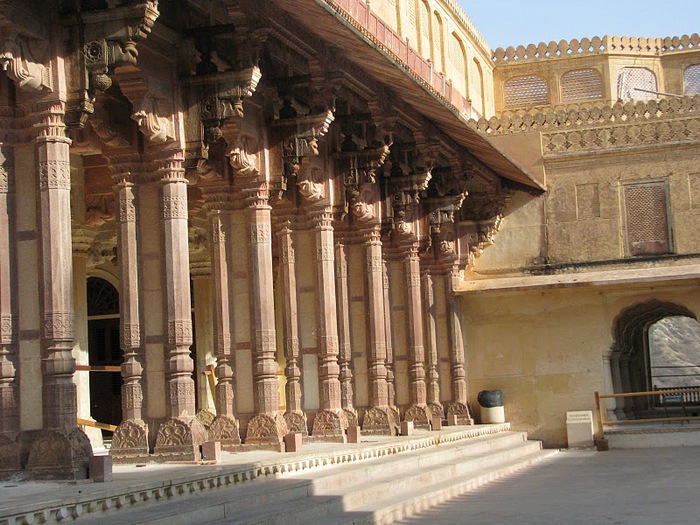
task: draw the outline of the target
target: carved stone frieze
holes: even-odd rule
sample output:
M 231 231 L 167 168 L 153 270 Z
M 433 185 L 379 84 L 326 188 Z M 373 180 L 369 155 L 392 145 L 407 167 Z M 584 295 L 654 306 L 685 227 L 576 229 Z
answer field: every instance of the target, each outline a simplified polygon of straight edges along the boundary
M 343 410 L 338 411 L 326 410 L 322 410 L 317 412 L 314 418 L 312 433 L 313 436 L 329 437 L 342 436 L 348 425 L 346 414 Z
M 73 312 L 48 312 L 44 314 L 43 325 L 43 337 L 49 340 L 57 341 L 73 342 L 75 333 L 74 324 L 75 317 Z
M 397 413 L 388 407 L 370 407 L 365 413 L 362 422 L 362 433 L 369 435 L 386 435 L 393 436 L 397 435 L 398 431 L 399 422 Z

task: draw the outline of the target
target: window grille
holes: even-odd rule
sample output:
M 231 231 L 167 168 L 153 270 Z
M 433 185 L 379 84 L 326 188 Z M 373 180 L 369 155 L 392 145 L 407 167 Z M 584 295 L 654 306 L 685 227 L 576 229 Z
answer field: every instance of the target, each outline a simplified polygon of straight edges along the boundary
M 656 99 L 658 90 L 656 77 L 653 72 L 646 68 L 634 67 L 626 67 L 621 69 L 618 75 L 618 98 L 622 100 L 635 100 Z
M 525 106 L 544 105 L 549 103 L 548 90 L 546 79 L 536 76 L 521 76 L 509 79 L 505 84 L 504 88 L 505 92 L 505 103 L 506 107 L 511 108 Z
M 103 279 L 95 277 L 91 277 L 87 279 L 87 304 L 88 316 L 105 315 L 110 315 L 119 314 L 119 297 L 116 288 L 110 283 Z
M 569 71 L 562 76 L 561 80 L 562 102 L 568 102 L 589 99 L 602 98 L 603 94 L 603 82 L 600 73 L 594 69 L 585 69 L 583 70 Z
M 412 27 L 416 27 L 416 0 L 408 0 L 406 4 L 408 19 L 409 23 Z
M 692 65 L 686 68 L 684 73 L 685 95 L 690 96 L 700 94 L 700 64 Z
M 430 34 L 429 21 L 430 17 L 429 8 L 423 0 L 420 4 L 420 15 L 421 33 L 426 39 L 430 39 Z
M 624 194 L 626 221 L 627 247 L 630 256 L 665 254 L 670 252 L 670 243 L 667 196 L 667 188 L 665 182 L 655 182 L 651 183 L 637 183 L 625 185 Z

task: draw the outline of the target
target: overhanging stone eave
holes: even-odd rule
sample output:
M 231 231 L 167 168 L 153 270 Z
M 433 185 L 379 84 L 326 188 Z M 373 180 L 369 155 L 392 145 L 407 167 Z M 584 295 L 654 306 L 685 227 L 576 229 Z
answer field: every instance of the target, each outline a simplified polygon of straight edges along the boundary
M 515 277 L 500 277 L 472 280 L 468 279 L 462 282 L 455 293 L 462 295 L 473 295 L 491 293 L 518 292 L 540 290 L 550 290 L 576 288 L 612 288 L 620 286 L 636 286 L 647 287 L 653 284 L 664 285 L 672 285 L 677 284 L 687 286 L 689 282 L 696 281 L 700 282 L 700 264 L 687 264 L 652 268 L 607 270 L 589 271 L 551 275 L 527 275 Z
M 408 104 L 434 123 L 459 145 L 465 148 L 479 160 L 500 176 L 531 188 L 545 190 L 544 181 L 540 181 L 494 145 L 490 140 L 477 130 L 470 128 L 465 120 L 454 106 L 408 70 L 406 66 L 369 39 L 363 32 L 341 16 L 324 0 L 302 0 L 293 6 L 283 0 L 275 0 L 276 4 L 316 36 L 325 41 L 331 41 L 343 56 L 352 63 L 391 88 Z M 367 60 L 369 54 L 378 60 Z M 305 13 L 302 18 L 298 13 Z M 303 4 L 304 9 L 298 4 Z

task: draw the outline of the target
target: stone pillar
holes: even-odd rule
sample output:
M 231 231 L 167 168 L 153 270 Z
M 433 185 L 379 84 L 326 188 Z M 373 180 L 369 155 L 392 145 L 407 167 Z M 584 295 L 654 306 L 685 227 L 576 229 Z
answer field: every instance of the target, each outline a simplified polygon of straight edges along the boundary
M 218 381 L 216 387 L 216 406 L 217 416 L 209 428 L 210 439 L 221 441 L 222 448 L 226 449 L 241 444 L 239 424 L 234 414 L 234 367 L 231 341 L 232 315 L 230 300 L 231 296 L 229 279 L 231 251 L 231 216 L 229 211 L 213 210 L 209 214 L 210 224 L 211 252 L 213 287 L 212 297 L 215 352 L 217 362 L 216 373 Z
M 0 143 L 0 405 L 2 409 L 0 413 L 0 480 L 4 477 L 3 472 L 10 474 L 20 469 L 19 450 L 15 440 L 20 430 L 18 360 L 17 346 L 18 338 L 17 315 L 17 288 L 16 257 L 17 249 L 14 236 L 15 226 L 14 153 L 12 149 Z
M 420 265 L 417 247 L 413 244 L 405 255 L 404 264 L 404 271 L 406 279 L 406 319 L 408 330 L 408 353 L 409 397 L 411 405 L 407 409 L 404 415 L 404 420 L 413 421 L 416 428 L 429 429 L 432 416 L 427 406 L 427 392 L 425 378 L 425 361 L 422 302 L 421 293 Z
M 368 233 L 366 245 L 368 320 L 367 328 L 369 335 L 368 365 L 369 369 L 369 400 L 370 406 L 366 412 L 363 422 L 363 432 L 370 434 L 380 434 L 393 435 L 398 422 L 394 420 L 394 412 L 389 409 L 389 392 L 387 379 L 386 356 L 386 337 L 384 285 L 382 247 L 379 231 L 376 227 Z
M 196 351 L 195 374 L 197 416 L 206 427 L 212 423 L 216 415 L 216 388 L 212 392 L 208 378 L 205 374 L 208 365 L 212 364 L 215 358 L 214 347 L 214 326 L 212 306 L 215 306 L 212 294 L 212 279 L 210 267 L 203 261 L 191 261 L 192 288 L 194 307 L 194 327 Z
M 69 139 L 65 136 L 64 104 L 56 101 L 42 105 L 37 124 L 37 167 L 41 245 L 41 288 L 43 315 L 42 348 L 43 398 L 43 430 L 37 433 L 31 446 L 27 467 L 38 478 L 84 478 L 87 474 L 87 464 L 92 451 L 88 438 L 77 426 L 77 392 L 73 377 L 76 365 L 72 353 L 74 332 L 72 246 L 71 232 Z
M 289 432 L 298 432 L 308 436 L 307 420 L 302 408 L 301 373 L 299 365 L 299 335 L 297 291 L 295 265 L 295 252 L 290 221 L 284 221 L 278 233 L 281 258 L 280 265 L 280 277 L 284 299 L 284 349 L 286 361 L 285 371 L 286 381 L 285 390 L 287 411 L 284 416 Z
M 243 194 L 248 206 L 248 222 L 250 246 L 250 264 L 251 312 L 254 349 L 253 353 L 254 405 L 256 415 L 248 424 L 245 443 L 278 445 L 287 431 L 285 420 L 279 412 L 279 397 L 277 375 L 276 346 L 276 334 L 275 327 L 271 236 L 271 208 L 268 203 L 269 199 L 269 190 L 266 182 L 255 182 L 243 189 Z
M 440 401 L 440 393 L 438 364 L 437 331 L 437 308 L 435 296 L 434 276 L 428 271 L 422 276 L 422 281 L 424 296 L 425 325 L 426 335 L 425 339 L 426 347 L 427 375 L 427 401 L 433 417 L 444 417 L 444 411 Z
M 114 434 L 110 454 L 116 462 L 135 462 L 145 460 L 149 454 L 148 433 L 148 426 L 143 420 L 143 350 L 141 338 L 140 265 L 138 237 L 139 215 L 137 209 L 138 187 L 131 181 L 130 165 L 113 165 L 115 186 L 117 242 L 117 249 L 120 284 L 120 341 L 124 358 L 121 368 L 122 376 L 122 421 Z
M 332 208 L 327 206 L 310 212 L 316 231 L 316 248 L 318 305 L 317 338 L 319 346 L 319 360 L 318 364 L 319 378 L 320 409 L 314 419 L 312 434 L 327 437 L 342 437 L 347 426 L 347 420 L 341 406 L 340 378 L 340 368 L 338 362 L 339 349 L 338 330 L 336 307 L 333 228 L 332 223 L 333 215 Z
M 191 376 L 194 368 L 190 353 L 190 347 L 193 341 L 192 334 L 188 231 L 187 181 L 184 175 L 183 155 L 176 153 L 158 163 L 158 173 L 161 185 L 160 192 L 164 297 L 164 313 L 166 392 L 166 411 L 168 419 L 160 425 L 156 438 L 155 452 L 159 460 L 194 460 L 199 458 L 199 445 L 206 440 L 205 429 L 196 418 L 194 382 Z
M 391 315 L 390 291 L 389 287 L 390 283 L 386 259 L 382 264 L 383 289 L 384 301 L 384 316 L 386 344 L 387 357 L 386 361 L 387 373 L 388 395 L 388 404 L 394 411 L 396 415 L 396 419 L 399 420 L 398 413 L 395 404 L 395 396 L 394 369 L 393 346 Z
M 622 388 L 622 378 L 620 368 L 620 351 L 615 351 L 611 352 L 610 363 L 612 378 L 612 389 L 610 393 L 618 393 L 624 391 Z M 614 411 L 615 419 L 624 419 L 625 416 L 624 411 L 624 398 L 615 398 L 615 407 Z
M 348 421 L 349 426 L 357 426 L 357 412 L 354 406 L 354 400 L 353 377 L 351 365 L 352 355 L 350 319 L 350 304 L 348 284 L 347 249 L 343 240 L 336 240 L 335 248 L 336 286 L 336 293 L 338 324 L 339 356 L 338 360 L 340 369 L 341 405 Z
M 473 424 L 473 420 L 470 415 L 467 403 L 468 392 L 466 379 L 465 362 L 465 354 L 463 338 L 460 298 L 452 292 L 453 275 L 447 274 L 445 286 L 448 295 L 447 300 L 448 336 L 450 349 L 452 388 L 452 400 L 447 409 L 448 418 L 455 415 L 459 424 Z
M 75 325 L 75 337 L 73 349 L 73 355 L 77 365 L 89 365 L 89 349 L 87 299 L 87 268 L 88 252 L 94 241 L 97 232 L 85 224 L 85 217 L 86 211 L 84 170 L 81 155 L 71 155 L 70 159 L 71 167 L 71 199 L 73 226 L 72 236 Z M 77 387 L 77 410 L 79 419 L 95 421 L 91 416 L 90 387 L 90 372 L 80 371 L 73 376 Z M 104 452 L 104 446 L 101 429 L 86 426 L 82 428 L 90 440 L 94 451 L 100 449 Z

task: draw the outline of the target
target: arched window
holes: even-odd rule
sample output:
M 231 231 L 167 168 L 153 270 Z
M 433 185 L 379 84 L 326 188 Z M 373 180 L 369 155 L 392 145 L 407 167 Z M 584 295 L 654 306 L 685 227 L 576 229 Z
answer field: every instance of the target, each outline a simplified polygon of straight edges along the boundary
M 457 35 L 453 33 L 450 40 L 450 48 L 449 52 L 450 58 L 450 70 L 447 75 L 452 81 L 453 85 L 457 91 L 465 97 L 467 96 L 467 86 L 466 81 L 467 77 L 466 64 L 466 53 L 463 44 Z
M 414 47 L 418 41 L 417 24 L 417 0 L 406 0 L 405 2 L 407 25 L 404 36 L 408 38 Z
M 544 105 L 549 103 L 549 96 L 547 82 L 544 78 L 532 75 L 513 77 L 505 82 L 504 88 L 505 106 L 508 108 L 515 108 L 527 106 L 531 106 Z
M 648 330 L 649 364 L 650 381 L 652 389 L 661 389 L 691 387 L 700 386 L 700 323 L 691 317 L 681 316 L 668 316 L 652 324 Z
M 436 10 L 433 14 L 433 54 L 432 52 L 435 70 L 439 72 L 445 72 L 444 53 L 444 33 L 442 19 Z
M 625 308 L 616 319 L 613 327 L 614 339 L 610 360 L 611 376 L 615 393 L 644 392 L 662 388 L 696 387 L 700 385 L 700 326 L 694 313 L 682 306 L 654 299 Z M 618 416 L 638 416 L 657 407 L 662 398 L 654 396 L 634 396 L 617 399 L 614 409 Z
M 656 76 L 652 71 L 646 68 L 636 67 L 623 67 L 618 74 L 618 98 L 622 100 L 640 100 L 653 99 L 657 98 L 658 89 Z
M 420 46 L 420 51 L 423 57 L 428 59 L 433 60 L 431 41 L 430 14 L 430 8 L 426 0 L 422 0 L 419 2 L 420 14 L 419 21 L 420 39 L 419 38 Z
M 695 64 L 697 65 L 692 65 L 686 68 L 684 72 L 684 95 L 691 96 L 700 94 L 700 64 Z
M 596 69 L 583 69 L 566 72 L 561 78 L 561 98 L 563 102 L 569 102 L 589 99 L 602 98 L 603 94 L 603 83 L 601 74 Z
M 483 71 L 478 60 L 474 57 L 473 62 L 472 73 L 470 77 L 470 96 L 474 110 L 478 112 L 480 117 L 485 115 L 485 97 Z

